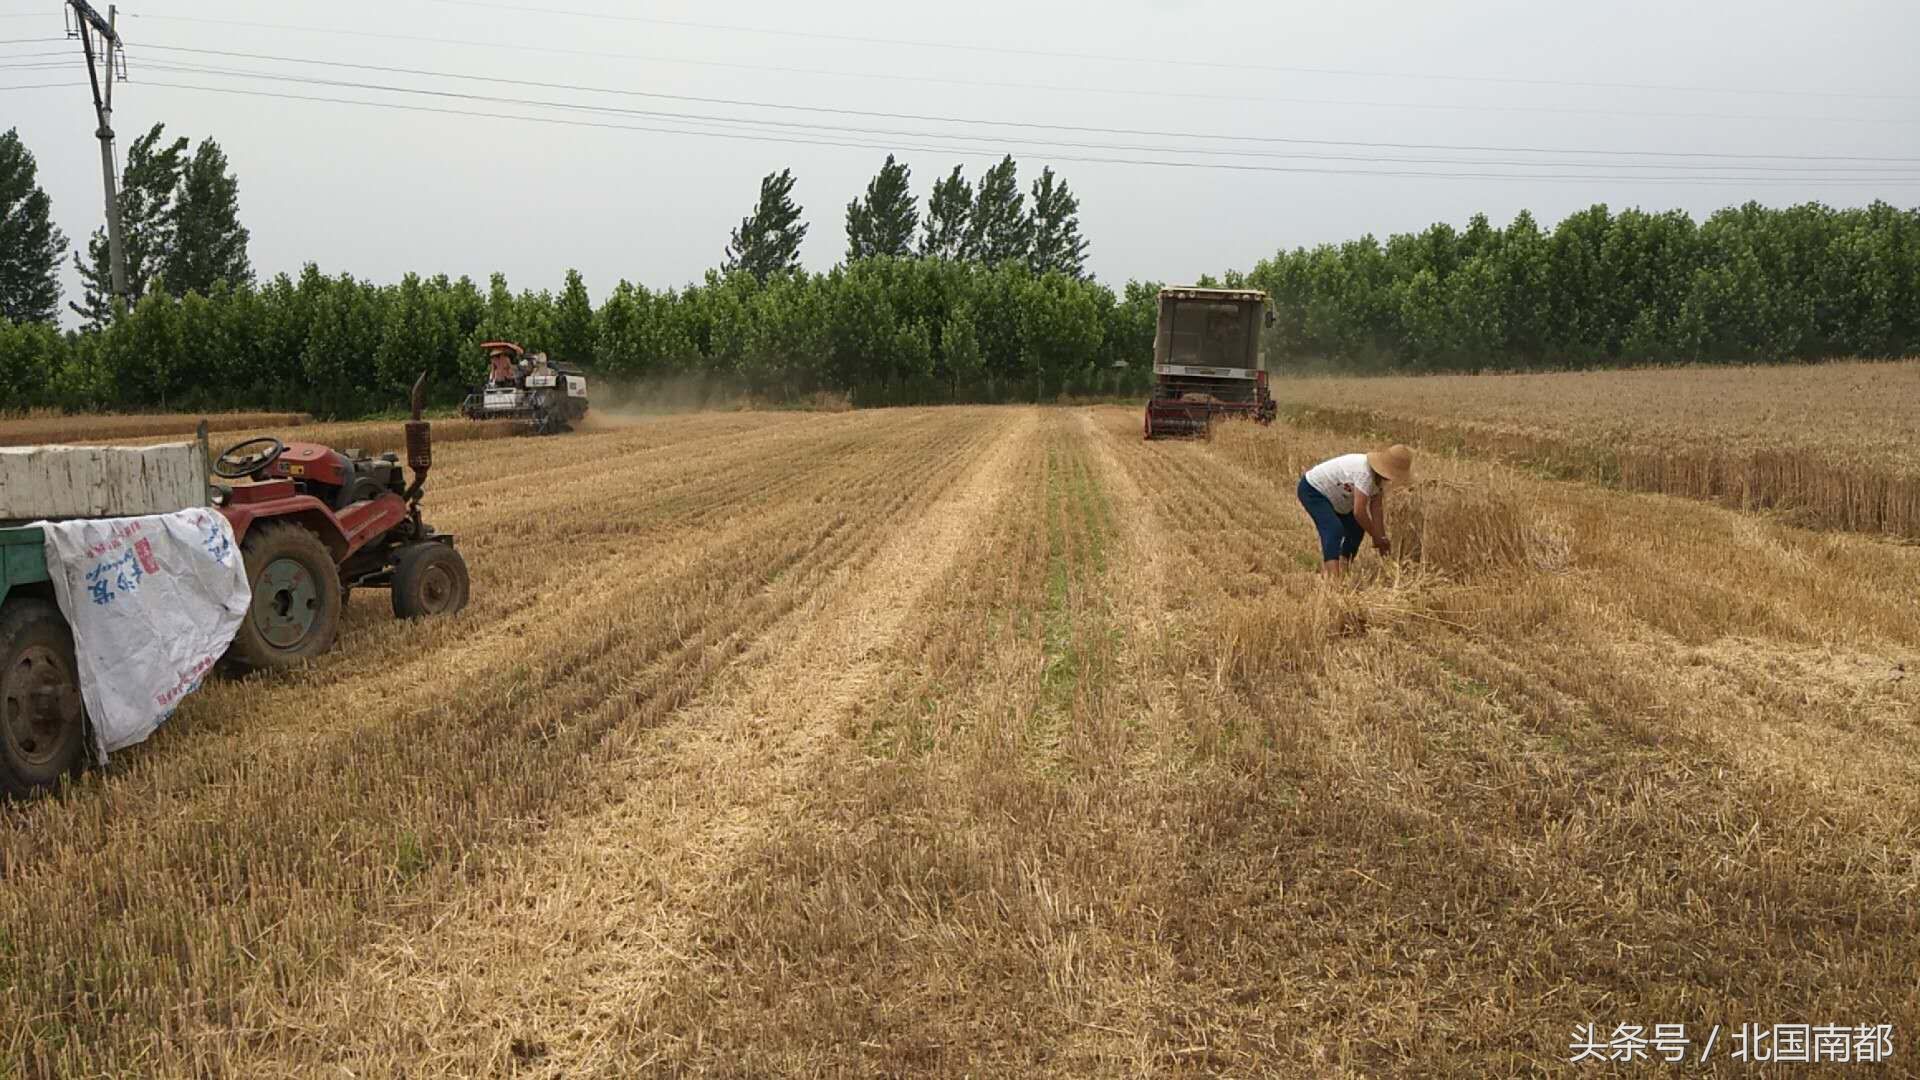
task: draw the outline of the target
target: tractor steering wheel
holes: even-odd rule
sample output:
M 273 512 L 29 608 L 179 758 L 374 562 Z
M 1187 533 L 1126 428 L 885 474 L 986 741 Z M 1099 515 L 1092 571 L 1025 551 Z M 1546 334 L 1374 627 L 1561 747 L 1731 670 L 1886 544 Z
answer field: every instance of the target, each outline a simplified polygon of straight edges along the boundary
M 268 436 L 247 440 L 236 444 L 223 451 L 214 462 L 212 470 L 217 477 L 228 479 L 256 478 L 281 457 L 286 450 L 285 443 L 274 437 Z M 264 444 L 264 448 L 247 454 L 239 453 L 247 448 Z

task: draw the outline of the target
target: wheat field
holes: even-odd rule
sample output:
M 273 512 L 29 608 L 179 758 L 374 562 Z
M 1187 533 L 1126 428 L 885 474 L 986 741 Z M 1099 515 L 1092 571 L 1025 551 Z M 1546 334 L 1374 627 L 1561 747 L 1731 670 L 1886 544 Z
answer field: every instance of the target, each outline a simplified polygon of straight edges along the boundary
M 237 412 L 207 414 L 65 414 L 52 410 L 34 410 L 21 413 L 0 412 L 0 446 L 20 446 L 59 443 L 73 444 L 133 442 L 189 438 L 203 419 L 211 433 L 224 433 L 254 429 L 287 430 L 311 423 L 311 418 L 299 413 Z
M 1292 421 L 1352 436 L 1387 434 L 1518 464 L 1563 478 L 1720 502 L 1745 509 L 1774 511 L 1802 524 L 1920 538 L 1920 359 L 1907 361 L 1613 370 L 1543 374 L 1280 378 L 1273 391 Z
M 1141 442 L 1138 410 L 1104 406 L 705 414 L 651 419 L 558 438 L 446 441 L 426 495 L 430 521 L 457 534 L 473 571 L 473 605 L 446 622 L 399 625 L 379 594 L 355 595 L 337 648 L 299 674 L 210 683 L 151 740 L 54 800 L 0 810 L 0 1076 L 1101 1076 L 1470 1077 L 1570 1073 L 1570 1032 L 1619 1025 L 1892 1024 L 1896 1073 L 1914 1068 L 1920 1011 L 1920 549 L 1730 509 L 1551 478 L 1480 457 L 1421 451 L 1418 483 L 1388 500 L 1397 558 L 1364 555 L 1348 583 L 1328 586 L 1293 485 L 1301 467 L 1356 444 L 1310 427 L 1226 425 L 1210 442 Z M 1747 1075 L 1720 1050 L 1690 1074 Z

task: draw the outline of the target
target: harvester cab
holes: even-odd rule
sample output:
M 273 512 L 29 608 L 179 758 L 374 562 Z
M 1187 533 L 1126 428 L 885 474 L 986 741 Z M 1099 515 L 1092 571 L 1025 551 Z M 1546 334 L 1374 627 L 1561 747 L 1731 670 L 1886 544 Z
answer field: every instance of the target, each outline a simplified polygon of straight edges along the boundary
M 1154 361 L 1154 389 L 1144 417 L 1145 437 L 1205 435 L 1216 417 L 1242 416 L 1264 424 L 1273 421 L 1277 410 L 1269 391 L 1263 335 L 1275 320 L 1267 293 L 1258 290 L 1173 287 L 1160 290 Z
M 588 408 L 586 378 L 577 366 L 549 360 L 545 353 L 530 353 L 517 343 L 496 341 L 481 344 L 488 358 L 488 379 L 465 398 L 460 413 L 471 420 L 499 420 L 520 423 L 536 434 L 552 434 L 571 430 L 572 424 L 585 416 Z

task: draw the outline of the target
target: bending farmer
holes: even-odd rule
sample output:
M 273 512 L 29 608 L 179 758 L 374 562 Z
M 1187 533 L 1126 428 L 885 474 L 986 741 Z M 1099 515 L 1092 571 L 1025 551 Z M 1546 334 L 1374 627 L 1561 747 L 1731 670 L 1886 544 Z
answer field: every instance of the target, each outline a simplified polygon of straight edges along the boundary
M 1411 476 L 1412 454 L 1407 446 L 1396 444 L 1384 450 L 1343 455 L 1325 461 L 1302 474 L 1297 496 L 1318 529 L 1324 575 L 1339 576 L 1359 550 L 1363 533 L 1371 535 L 1376 549 L 1384 555 L 1391 549 L 1386 527 L 1384 480 L 1404 484 Z

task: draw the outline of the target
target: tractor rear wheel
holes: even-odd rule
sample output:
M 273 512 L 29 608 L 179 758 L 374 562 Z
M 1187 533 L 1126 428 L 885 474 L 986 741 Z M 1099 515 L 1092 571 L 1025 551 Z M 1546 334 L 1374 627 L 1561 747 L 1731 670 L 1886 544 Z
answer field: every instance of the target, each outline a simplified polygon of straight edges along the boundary
M 77 676 L 78 669 L 70 630 L 53 602 L 23 597 L 0 606 L 0 795 L 24 800 L 55 788 L 62 776 L 78 770 L 85 738 L 85 713 Z
M 252 601 L 226 657 L 242 670 L 279 670 L 324 654 L 336 637 L 344 597 L 332 553 L 314 532 L 291 522 L 261 524 L 251 529 L 241 545 Z
M 392 606 L 396 617 L 404 619 L 457 613 L 467 604 L 470 588 L 468 570 L 461 554 L 448 543 L 429 541 L 409 545 L 401 550 L 396 560 L 391 587 Z

